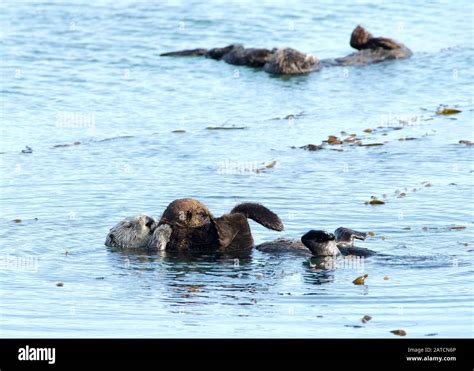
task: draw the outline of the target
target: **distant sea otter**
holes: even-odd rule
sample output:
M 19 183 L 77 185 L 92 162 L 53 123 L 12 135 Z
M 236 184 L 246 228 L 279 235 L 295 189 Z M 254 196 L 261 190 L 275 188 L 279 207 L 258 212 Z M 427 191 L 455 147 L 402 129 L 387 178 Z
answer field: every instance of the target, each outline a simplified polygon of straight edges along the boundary
M 379 63 L 386 60 L 403 59 L 411 57 L 412 53 L 406 46 L 392 39 L 383 37 L 373 37 L 366 29 L 359 25 L 351 33 L 350 45 L 359 51 L 342 58 L 337 58 L 328 64 L 343 66 L 363 64 Z
M 203 56 L 218 60 L 223 60 L 227 63 L 234 65 L 254 67 L 259 68 L 263 67 L 266 72 L 273 74 L 301 74 L 319 70 L 319 63 L 318 59 L 310 55 L 302 53 L 292 48 L 279 49 L 275 48 L 271 49 L 257 48 L 245 48 L 239 44 L 233 44 L 223 48 L 203 49 L 194 49 L 163 53 L 159 56 Z
M 254 203 L 243 203 L 234 207 L 231 212 L 215 219 L 206 206 L 197 200 L 188 198 L 176 200 L 169 204 L 163 214 L 155 231 L 148 245 L 148 249 L 183 251 L 225 251 L 248 250 L 252 248 L 254 243 L 249 224 L 247 219 L 249 218 L 270 229 L 278 231 L 283 231 L 283 223 L 277 215 L 262 205 Z
M 110 230 L 106 238 L 105 245 L 110 247 L 131 248 L 142 248 L 147 247 L 155 229 L 158 225 L 158 222 L 153 218 L 145 214 L 141 214 L 134 217 L 124 219 L 112 228 Z
M 365 240 L 368 234 L 356 231 L 344 227 L 340 227 L 333 233 L 335 234 L 320 230 L 312 230 L 303 235 L 300 241 L 292 239 L 280 238 L 274 241 L 266 242 L 256 246 L 257 250 L 268 253 L 294 253 L 298 255 L 311 256 L 331 256 L 346 255 L 369 256 L 376 252 L 368 249 L 360 248 L 354 246 L 354 239 Z

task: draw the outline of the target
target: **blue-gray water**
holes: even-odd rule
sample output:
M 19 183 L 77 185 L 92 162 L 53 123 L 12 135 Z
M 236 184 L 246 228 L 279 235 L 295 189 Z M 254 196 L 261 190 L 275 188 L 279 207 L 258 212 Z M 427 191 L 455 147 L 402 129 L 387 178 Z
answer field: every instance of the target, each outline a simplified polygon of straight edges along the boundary
M 91 5 L 86 2 L 19 2 L 11 0 L 0 4 L 1 109 L 0 150 L 1 247 L 0 256 L 0 337 L 394 337 L 389 331 L 403 328 L 409 337 L 473 337 L 473 147 L 457 143 L 461 140 L 474 140 L 472 121 L 473 43 L 471 1 L 391 2 L 370 1 L 309 3 L 301 2 L 171 2 L 167 5 L 148 2 L 109 1 Z M 360 263 L 319 271 L 308 266 L 305 258 L 266 255 L 257 251 L 237 264 L 233 259 L 204 257 L 185 261 L 163 256 L 135 255 L 112 252 L 103 245 L 108 229 L 124 217 L 146 212 L 159 217 L 169 201 L 180 197 L 198 197 L 218 216 L 240 201 L 259 201 L 281 215 L 286 228 L 281 234 L 251 223 L 256 243 L 282 236 L 297 238 L 310 229 L 333 230 L 342 225 L 376 234 L 359 245 L 381 253 Z M 349 34 L 361 22 L 374 34 L 393 37 L 413 49 L 412 59 L 362 67 L 332 68 L 290 79 L 274 78 L 261 71 L 201 58 L 160 58 L 158 53 L 185 48 L 222 46 L 235 42 L 258 47 L 290 46 L 325 59 L 350 54 Z M 364 143 L 387 142 L 378 147 L 343 147 L 343 152 L 326 149 L 315 153 L 292 147 L 319 143 L 332 134 L 342 137 L 340 131 L 359 134 Z M 434 114 L 440 103 L 463 111 L 449 117 Z M 211 131 L 206 126 L 244 126 L 244 130 Z M 372 195 L 384 199 L 384 206 L 365 205 Z M 353 279 L 367 272 L 366 285 L 352 285 Z M 254 170 L 276 160 L 276 166 L 258 174 Z M 373 319 L 364 325 L 359 319 L 368 314 Z M 34 150 L 31 154 L 20 153 L 27 144 Z M 54 148 L 58 144 L 79 144 Z

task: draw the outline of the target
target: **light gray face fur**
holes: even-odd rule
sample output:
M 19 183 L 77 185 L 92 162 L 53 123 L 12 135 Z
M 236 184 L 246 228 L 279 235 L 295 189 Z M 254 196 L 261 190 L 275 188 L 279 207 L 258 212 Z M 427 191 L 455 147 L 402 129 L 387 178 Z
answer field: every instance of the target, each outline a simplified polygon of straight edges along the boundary
M 356 231 L 349 228 L 341 227 L 339 227 L 339 228 L 335 230 L 334 234 L 336 238 L 338 248 L 339 247 L 350 247 L 354 246 L 354 239 L 365 240 L 367 237 L 367 233 Z
M 105 245 L 110 247 L 131 248 L 146 248 L 152 235 L 157 226 L 158 222 L 153 218 L 144 214 L 139 214 L 139 215 L 129 218 L 124 219 L 112 228 L 110 230 L 106 238 Z
M 270 61 L 265 64 L 264 69 L 267 72 L 273 74 L 301 74 L 310 72 L 319 69 L 319 60 L 311 55 L 302 53 L 294 49 L 288 48 L 276 50 L 270 60 Z
M 331 241 L 319 242 L 314 242 L 312 245 L 312 249 L 313 255 L 320 256 L 335 256 L 340 255 L 340 251 L 337 246 L 336 241 L 332 240 Z
M 152 250 L 165 251 L 168 243 L 170 239 L 172 232 L 172 227 L 167 224 L 162 224 L 156 228 L 151 239 L 150 240 L 148 245 L 148 249 Z

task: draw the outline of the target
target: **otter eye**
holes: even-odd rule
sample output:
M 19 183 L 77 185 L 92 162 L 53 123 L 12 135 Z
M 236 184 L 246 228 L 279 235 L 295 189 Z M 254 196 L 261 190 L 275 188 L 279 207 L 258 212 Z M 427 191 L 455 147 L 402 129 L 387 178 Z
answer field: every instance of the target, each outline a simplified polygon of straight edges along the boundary
M 151 227 L 153 223 L 153 221 L 148 221 L 145 225 L 146 227 L 151 228 Z

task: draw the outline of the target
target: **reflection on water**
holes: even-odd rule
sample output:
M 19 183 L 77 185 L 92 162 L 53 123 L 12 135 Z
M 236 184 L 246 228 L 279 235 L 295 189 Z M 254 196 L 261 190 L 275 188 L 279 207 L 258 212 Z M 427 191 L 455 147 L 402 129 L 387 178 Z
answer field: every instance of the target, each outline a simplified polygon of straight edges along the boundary
M 0 336 L 131 337 L 393 337 L 389 331 L 402 327 L 411 336 L 472 337 L 472 306 L 473 256 L 472 147 L 461 140 L 473 141 L 471 87 L 474 61 L 471 35 L 465 13 L 471 4 L 440 0 L 420 7 L 411 3 L 326 3 L 314 8 L 302 3 L 266 2 L 256 4 L 245 1 L 229 4 L 192 2 L 188 5 L 120 2 L 112 4 L 3 2 L 0 6 L 2 121 L 0 129 L 0 208 L 1 212 L 0 297 Z M 144 212 L 158 217 L 172 199 L 192 196 L 204 202 L 217 217 L 242 201 L 259 201 L 279 214 L 286 226 L 282 234 L 251 223 L 256 244 L 280 237 L 298 238 L 312 228 L 332 231 L 342 225 L 374 234 L 358 244 L 379 254 L 360 260 L 319 261 L 302 256 L 264 254 L 255 250 L 246 256 L 149 254 L 135 251 L 114 251 L 103 246 L 108 229 L 124 217 Z M 160 52 L 185 48 L 222 46 L 234 42 L 257 47 L 290 46 L 326 59 L 348 55 L 350 31 L 360 22 L 374 34 L 396 38 L 414 50 L 412 59 L 363 67 L 325 68 L 318 73 L 290 78 L 273 77 L 256 70 L 198 58 L 158 58 Z M 315 150 L 331 134 L 343 140 L 353 134 L 367 147 L 348 142 Z M 434 113 L 441 103 L 463 112 L 447 116 Z M 364 285 L 353 285 L 353 279 L 368 272 Z M 207 127 L 234 126 L 240 130 L 211 130 Z M 369 205 L 372 196 L 384 201 L 383 205 Z M 369 323 L 360 323 L 365 314 L 374 317 Z

